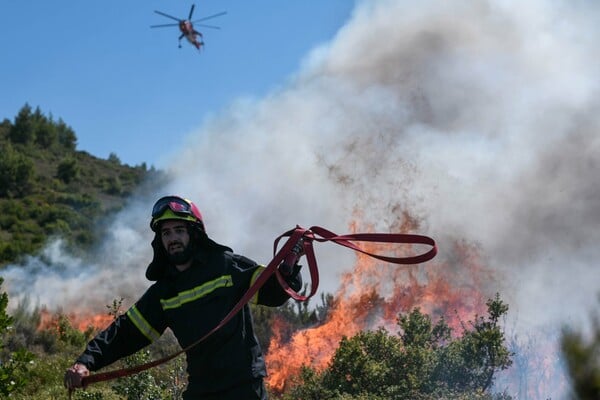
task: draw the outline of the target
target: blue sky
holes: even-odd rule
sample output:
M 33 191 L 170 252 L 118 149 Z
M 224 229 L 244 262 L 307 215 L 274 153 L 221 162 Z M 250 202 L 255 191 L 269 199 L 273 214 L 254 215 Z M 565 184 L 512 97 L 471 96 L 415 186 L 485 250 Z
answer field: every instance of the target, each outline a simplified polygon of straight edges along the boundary
M 260 98 L 281 86 L 297 71 L 304 57 L 316 46 L 332 39 L 352 14 L 354 0 L 257 0 L 253 1 L 215 0 L 196 0 L 193 20 L 226 10 L 226 15 L 205 22 L 220 26 L 220 30 L 198 27 L 204 36 L 205 47 L 200 53 L 184 40 L 182 49 L 177 47 L 178 27 L 150 29 L 150 25 L 173 22 L 153 12 L 158 10 L 180 18 L 187 17 L 192 1 L 138 0 L 93 2 L 20 0 L 0 2 L 0 46 L 3 60 L 0 64 L 0 118 L 13 120 L 19 109 L 26 103 L 57 119 L 61 118 L 74 129 L 78 139 L 78 149 L 104 159 L 114 152 L 125 164 L 136 165 L 143 163 L 161 167 L 161 157 L 180 146 L 181 138 L 202 124 L 206 117 L 220 111 L 239 98 Z

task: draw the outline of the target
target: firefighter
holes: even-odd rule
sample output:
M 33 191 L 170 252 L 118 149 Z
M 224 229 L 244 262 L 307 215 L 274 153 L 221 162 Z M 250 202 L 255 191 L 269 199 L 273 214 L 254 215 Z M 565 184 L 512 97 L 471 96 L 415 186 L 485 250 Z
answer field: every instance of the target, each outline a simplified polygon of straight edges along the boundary
M 64 384 L 70 390 L 81 387 L 83 377 L 143 348 L 159 338 L 166 328 L 170 328 L 183 349 L 188 347 L 220 323 L 259 276 L 264 267 L 245 257 L 234 253 L 230 248 L 217 243 L 208 237 L 200 210 L 190 201 L 178 196 L 166 196 L 158 200 L 153 207 L 150 225 L 155 234 L 152 244 L 154 256 L 146 271 L 146 278 L 154 282 L 129 310 L 89 342 L 85 350 L 65 373 Z M 263 380 L 266 375 L 265 360 L 255 334 L 250 307 L 247 305 L 221 328 L 186 352 L 188 383 L 183 399 L 258 399 L 265 400 L 267 396 Z M 273 274 L 254 296 L 251 302 L 274 307 L 284 304 L 289 297 Z M 303 286 L 298 264 L 285 269 L 286 282 L 296 291 Z

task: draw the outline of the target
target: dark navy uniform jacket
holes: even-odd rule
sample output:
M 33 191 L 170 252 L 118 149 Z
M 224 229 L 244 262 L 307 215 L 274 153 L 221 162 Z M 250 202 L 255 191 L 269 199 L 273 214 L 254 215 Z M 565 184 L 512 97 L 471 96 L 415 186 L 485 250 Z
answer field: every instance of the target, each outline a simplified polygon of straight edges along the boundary
M 77 361 L 87 366 L 90 371 L 95 371 L 139 350 L 159 338 L 166 328 L 171 328 L 182 349 L 195 342 L 220 323 L 245 293 L 265 268 L 247 258 L 219 248 L 206 250 L 194 262 L 191 267 L 181 273 L 172 266 L 167 266 L 163 277 L 153 284 L 127 312 L 119 317 L 106 329 L 89 342 L 85 350 Z M 199 344 L 187 352 L 187 368 L 190 387 L 203 392 L 215 392 L 266 376 L 265 364 L 261 349 L 254 332 L 250 307 L 247 305 L 225 325 Z M 273 274 L 250 302 L 269 306 L 280 306 L 289 298 Z M 294 274 L 287 281 L 294 290 L 299 290 L 302 284 L 300 274 Z

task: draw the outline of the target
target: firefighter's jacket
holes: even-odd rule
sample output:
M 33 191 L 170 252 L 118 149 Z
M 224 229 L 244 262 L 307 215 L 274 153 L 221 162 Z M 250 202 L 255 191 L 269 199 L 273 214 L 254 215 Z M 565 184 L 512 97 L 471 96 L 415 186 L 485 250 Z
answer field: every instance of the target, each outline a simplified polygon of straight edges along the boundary
M 119 317 L 106 329 L 89 342 L 85 350 L 77 361 L 87 366 L 89 370 L 95 371 L 137 351 L 159 338 L 166 328 L 170 328 L 183 349 L 195 342 L 220 323 L 250 287 L 264 269 L 253 261 L 239 255 L 223 250 L 207 251 L 185 271 L 179 272 L 172 266 L 167 267 L 165 276 L 153 284 L 127 312 Z M 255 334 L 249 306 L 245 305 L 227 324 L 187 352 L 187 366 L 189 385 L 204 392 L 216 392 L 266 375 L 264 358 Z M 276 277 L 272 275 L 256 294 L 251 302 L 268 306 L 281 306 L 289 298 L 279 284 Z M 293 290 L 299 290 L 302 284 L 300 274 L 296 273 L 287 280 Z

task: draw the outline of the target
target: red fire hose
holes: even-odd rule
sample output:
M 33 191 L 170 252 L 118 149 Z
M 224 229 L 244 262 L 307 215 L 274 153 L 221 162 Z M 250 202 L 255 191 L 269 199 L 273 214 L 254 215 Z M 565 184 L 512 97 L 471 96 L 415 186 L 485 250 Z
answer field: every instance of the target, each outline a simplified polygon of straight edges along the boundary
M 276 274 L 278 281 L 286 292 L 293 298 L 300 301 L 305 301 L 314 295 L 317 291 L 319 280 L 317 265 L 312 242 L 332 242 L 380 260 L 396 264 L 418 264 L 431 260 L 437 253 L 437 245 L 433 239 L 423 235 L 392 233 L 361 233 L 338 235 L 321 227 L 316 226 L 306 229 L 297 227 L 280 235 L 274 242 L 274 257 L 257 279 L 235 306 L 223 319 L 220 323 L 207 333 L 189 346 L 169 356 L 137 366 L 100 373 L 84 377 L 82 381 L 83 387 L 97 382 L 106 381 L 135 374 L 167 362 L 197 345 L 222 327 L 238 312 L 244 307 L 269 278 L 272 274 Z M 311 280 L 311 292 L 305 296 L 299 294 L 289 286 L 280 272 L 278 267 L 294 249 L 295 244 L 302 243 L 303 251 L 306 256 Z M 420 255 L 404 257 L 392 257 L 374 254 L 360 248 L 353 242 L 370 242 L 404 244 L 420 244 L 432 246 L 430 250 Z M 277 251 L 278 244 L 283 237 L 289 237 L 284 245 Z

